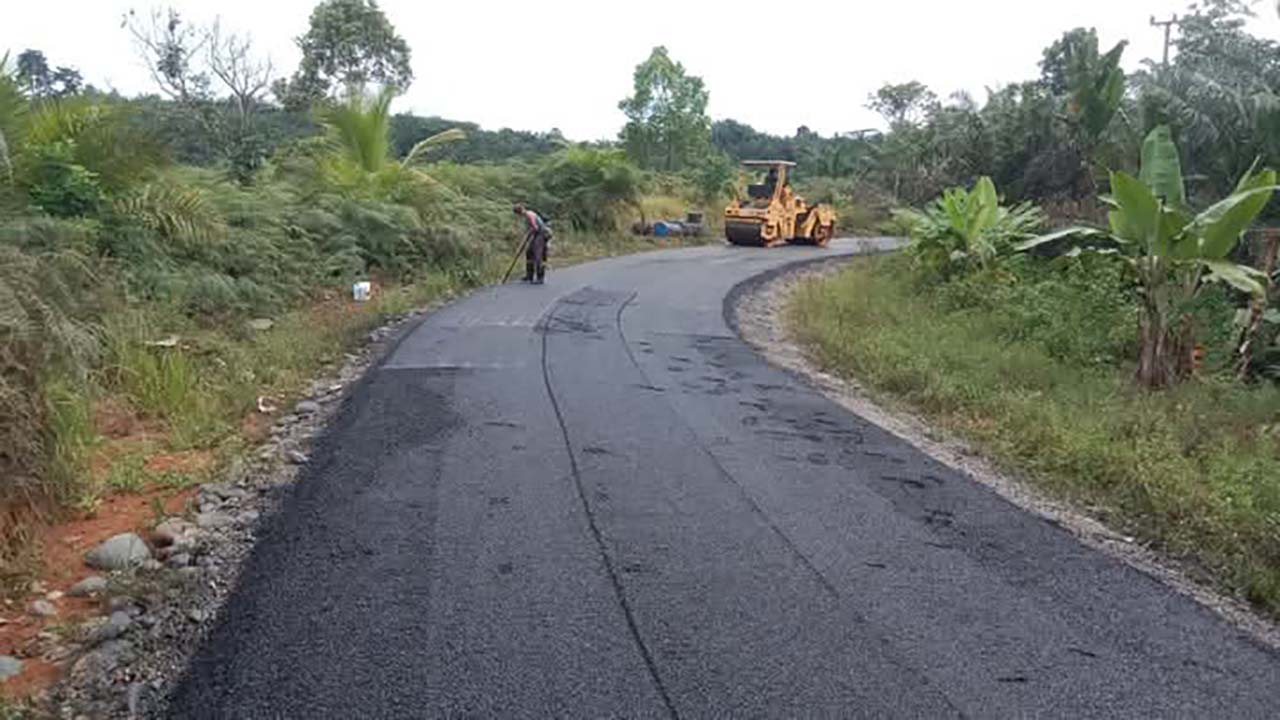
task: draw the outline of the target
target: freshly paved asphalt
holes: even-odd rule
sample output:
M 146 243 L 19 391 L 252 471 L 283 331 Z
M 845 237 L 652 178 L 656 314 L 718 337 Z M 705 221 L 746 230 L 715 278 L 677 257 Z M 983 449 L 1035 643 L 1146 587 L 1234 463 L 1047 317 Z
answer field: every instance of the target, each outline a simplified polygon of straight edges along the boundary
M 485 290 L 429 316 L 351 395 L 279 514 L 271 518 L 237 588 L 171 701 L 172 717 L 954 717 L 1275 717 L 1280 711 L 1280 658 L 1157 581 L 1081 545 L 1059 527 L 1017 509 L 985 488 L 829 401 L 745 347 L 725 321 L 724 301 L 735 285 L 785 264 L 859 249 L 845 240 L 829 250 L 702 248 L 630 256 L 555 272 L 544 287 L 512 285 Z

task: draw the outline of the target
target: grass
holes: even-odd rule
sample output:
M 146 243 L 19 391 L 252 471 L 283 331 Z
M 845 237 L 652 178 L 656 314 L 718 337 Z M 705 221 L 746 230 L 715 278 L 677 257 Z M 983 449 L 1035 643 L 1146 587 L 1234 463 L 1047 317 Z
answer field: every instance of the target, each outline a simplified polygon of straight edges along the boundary
M 904 256 L 863 261 L 838 275 L 802 286 L 788 310 L 790 321 L 822 367 L 862 382 L 885 398 L 904 405 L 974 445 L 995 462 L 1050 493 L 1088 508 L 1107 523 L 1192 563 L 1229 590 L 1240 594 L 1273 616 L 1280 617 L 1280 390 L 1271 385 L 1247 387 L 1211 374 L 1165 393 L 1140 392 L 1132 386 L 1127 337 L 1133 330 L 1125 301 L 1110 289 L 1083 290 L 1069 278 L 1055 287 L 1041 269 L 1015 272 L 1004 288 L 993 278 L 921 286 Z M 1037 312 L 1032 297 L 1053 312 Z M 986 298 L 963 298 L 976 289 Z

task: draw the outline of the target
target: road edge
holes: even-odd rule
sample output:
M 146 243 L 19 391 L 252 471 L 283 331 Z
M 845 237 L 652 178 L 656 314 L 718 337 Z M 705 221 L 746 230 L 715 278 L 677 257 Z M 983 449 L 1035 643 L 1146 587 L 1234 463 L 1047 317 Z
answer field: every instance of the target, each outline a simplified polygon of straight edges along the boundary
M 1063 528 L 1088 548 L 1101 552 L 1153 578 L 1220 617 L 1246 637 L 1268 651 L 1280 654 L 1280 625 L 1259 614 L 1241 598 L 1231 596 L 1193 575 L 1193 568 L 1117 532 L 1078 507 L 1037 490 L 1023 475 L 1001 469 L 963 440 L 938 430 L 893 398 L 822 370 L 790 331 L 784 316 L 792 295 L 802 283 L 828 276 L 865 257 L 895 250 L 882 246 L 853 254 L 797 262 L 753 276 L 733 287 L 724 300 L 723 313 L 728 327 L 772 366 L 819 392 L 848 411 L 893 434 L 934 459 L 983 485 L 1011 504 Z

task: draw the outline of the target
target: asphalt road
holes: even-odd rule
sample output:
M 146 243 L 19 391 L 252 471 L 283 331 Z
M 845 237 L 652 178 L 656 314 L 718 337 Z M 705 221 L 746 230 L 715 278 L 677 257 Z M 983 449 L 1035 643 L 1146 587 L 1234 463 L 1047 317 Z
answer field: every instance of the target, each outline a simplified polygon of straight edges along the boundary
M 725 320 L 725 296 L 740 283 L 785 264 L 858 249 L 849 241 L 828 250 L 707 247 L 630 256 L 555 272 L 544 287 L 513 285 L 484 290 L 429 317 L 352 393 L 278 515 L 271 518 L 238 586 L 171 701 L 173 717 L 313 718 L 485 716 L 564 717 L 1275 717 L 1280 710 L 1280 659 L 1197 605 L 1137 571 L 1081 545 L 1061 528 L 1013 507 L 992 492 L 836 405 L 783 371 L 770 367 L 736 337 Z

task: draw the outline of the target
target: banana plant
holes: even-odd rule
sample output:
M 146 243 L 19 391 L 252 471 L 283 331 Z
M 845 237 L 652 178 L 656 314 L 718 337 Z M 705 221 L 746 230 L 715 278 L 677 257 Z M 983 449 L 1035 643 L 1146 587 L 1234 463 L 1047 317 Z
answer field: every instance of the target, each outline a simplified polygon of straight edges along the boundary
M 1131 264 L 1137 279 L 1140 302 L 1140 353 L 1136 377 L 1140 384 L 1149 388 L 1164 387 L 1186 377 L 1190 373 L 1194 334 L 1189 307 L 1206 283 L 1221 282 L 1255 296 L 1264 294 L 1269 280 L 1265 272 L 1231 261 L 1230 256 L 1243 234 L 1268 203 L 1277 187 L 1275 170 L 1257 170 L 1256 164 L 1241 178 L 1232 194 L 1195 215 L 1188 207 L 1178 151 L 1167 125 L 1154 128 L 1143 143 L 1139 178 L 1118 170 L 1110 173 L 1111 195 L 1101 198 L 1110 207 L 1108 228 L 1070 227 L 1018 244 L 1019 252 L 1068 239 L 1079 242 L 1073 254 L 1087 250 L 1116 254 Z
M 995 185 L 989 177 L 981 177 L 970 191 L 960 187 L 947 189 L 943 195 L 920 211 L 902 209 L 894 214 L 910 228 L 912 253 L 923 263 L 937 270 L 947 270 L 966 265 L 986 268 L 996 259 L 1010 251 L 1014 241 L 1025 237 L 1043 224 L 1044 215 L 1032 204 L 1023 204 L 1012 208 L 1001 206 Z

